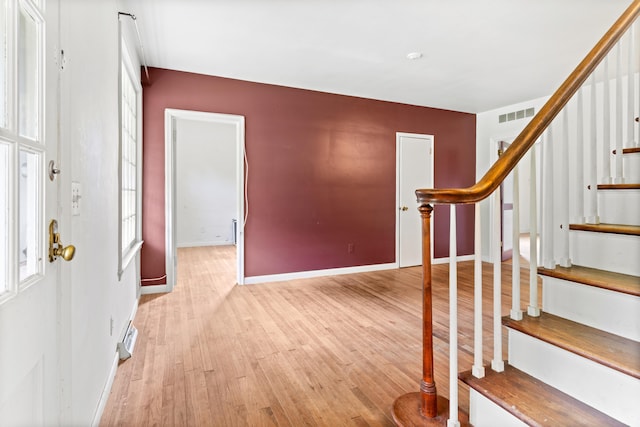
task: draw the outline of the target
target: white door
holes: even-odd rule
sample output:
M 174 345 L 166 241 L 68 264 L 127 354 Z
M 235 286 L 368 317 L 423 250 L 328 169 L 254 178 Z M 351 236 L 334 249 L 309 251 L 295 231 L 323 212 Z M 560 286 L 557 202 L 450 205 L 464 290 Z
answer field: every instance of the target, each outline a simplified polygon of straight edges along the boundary
M 58 11 L 57 1 L 45 1 L 21 0 L 0 0 L 0 92 L 0 100 L 7 100 L 0 108 L 0 351 L 0 426 L 59 424 L 60 379 L 58 372 L 57 324 L 58 264 L 48 261 L 49 225 L 51 219 L 56 218 L 58 201 L 58 179 L 50 180 L 47 172 L 49 161 L 57 159 L 57 95 L 58 73 L 57 65 Z
M 415 191 L 420 188 L 433 188 L 433 136 L 425 135 L 398 133 L 396 146 L 397 160 L 397 237 L 397 255 L 399 267 L 422 265 L 422 235 L 421 220 L 416 199 Z

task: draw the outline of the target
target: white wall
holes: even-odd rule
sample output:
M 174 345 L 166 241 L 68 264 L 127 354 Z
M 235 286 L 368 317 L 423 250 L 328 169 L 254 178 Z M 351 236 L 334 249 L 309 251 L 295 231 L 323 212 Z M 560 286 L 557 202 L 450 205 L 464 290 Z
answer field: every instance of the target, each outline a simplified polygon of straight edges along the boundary
M 176 247 L 219 245 L 232 244 L 232 219 L 236 219 L 237 203 L 237 185 L 236 137 L 234 125 L 221 123 L 181 119 L 176 122 L 177 129 L 176 142 L 176 212 L 177 218 Z
M 139 274 L 139 261 L 136 257 L 118 279 L 118 226 L 119 220 L 118 209 L 119 182 L 118 178 L 119 146 L 118 80 L 119 64 L 118 41 L 118 11 L 123 10 L 117 0 L 102 0 L 93 2 L 61 2 L 61 46 L 65 54 L 64 68 L 61 74 L 60 144 L 61 148 L 61 199 L 62 223 L 60 229 L 65 244 L 74 244 L 77 249 L 74 261 L 64 264 L 62 275 L 62 292 L 60 306 L 62 360 L 61 373 L 64 391 L 61 425 L 90 425 L 100 413 L 101 404 L 107 396 L 102 396 L 112 377 L 117 345 L 130 317 L 137 306 Z M 70 216 L 71 181 L 79 182 L 83 188 L 79 216 Z M 135 53 L 136 41 L 130 41 L 131 52 Z M 123 18 L 123 25 L 132 25 L 129 18 Z
M 535 108 L 536 113 L 549 97 L 544 97 L 477 114 L 476 121 L 476 181 L 480 180 L 497 159 L 497 144 L 500 140 L 511 141 L 522 131 L 531 118 L 520 119 L 499 123 L 499 115 L 529 108 Z M 482 231 L 482 259 L 490 262 L 493 251 L 490 238 L 492 220 L 491 197 L 481 203 Z M 520 202 L 526 208 L 520 210 L 521 229 L 529 230 L 529 222 L 528 204 L 529 196 L 529 166 L 528 157 L 521 163 L 520 176 Z

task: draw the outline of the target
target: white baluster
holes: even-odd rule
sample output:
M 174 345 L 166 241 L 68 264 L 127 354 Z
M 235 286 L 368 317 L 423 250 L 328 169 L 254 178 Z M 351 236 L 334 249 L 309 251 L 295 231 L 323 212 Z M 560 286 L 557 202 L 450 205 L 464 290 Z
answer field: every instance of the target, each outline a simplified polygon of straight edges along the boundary
M 583 87 L 578 91 L 576 100 L 577 104 L 577 112 L 576 125 L 577 129 L 576 154 L 574 173 L 575 183 L 576 183 L 575 194 L 575 202 L 573 205 L 573 213 L 571 218 L 571 222 L 580 224 L 584 223 L 584 193 L 585 189 L 584 176 L 584 148 L 585 142 L 584 138 L 583 105 Z
M 558 247 L 559 255 L 558 264 L 563 267 L 568 267 L 572 265 L 569 256 L 569 199 L 570 195 L 569 182 L 569 157 L 568 155 L 569 135 L 568 131 L 569 125 L 567 108 L 565 107 L 562 114 L 562 127 L 563 131 L 560 143 L 560 153 L 559 157 L 560 169 L 560 174 L 557 187 L 562 193 L 559 199 L 558 213 L 560 225 Z
M 475 203 L 475 221 L 474 250 L 475 254 L 474 261 L 474 363 L 472 369 L 472 374 L 477 378 L 481 378 L 485 376 L 485 369 L 483 365 L 483 347 L 482 336 L 483 332 L 482 307 L 482 269 L 481 220 L 480 203 Z
M 633 95 L 635 86 L 634 82 L 635 78 L 634 73 L 634 30 L 633 26 L 628 31 L 629 36 L 628 49 L 628 56 L 627 60 L 628 64 L 628 75 L 627 79 L 628 83 L 627 94 L 627 113 L 626 117 L 627 127 L 627 144 L 624 144 L 628 147 L 635 147 L 634 136 L 634 99 Z
M 600 182 L 604 184 L 611 184 L 613 181 L 611 169 L 611 114 L 610 90 L 611 80 L 609 74 L 609 56 L 606 56 L 604 60 L 603 69 L 604 74 L 603 87 L 603 119 L 602 123 L 603 127 L 602 164 L 602 173 L 603 175 Z M 592 118 L 594 124 L 596 120 L 595 108 L 592 111 Z
M 491 363 L 492 369 L 497 372 L 504 372 L 504 363 L 502 353 L 502 331 L 501 318 L 502 314 L 501 299 L 501 213 L 500 192 L 498 188 L 494 193 L 493 197 L 494 201 L 493 218 L 493 240 L 494 244 L 493 265 L 493 320 L 494 352 L 493 359 Z
M 456 205 L 450 204 L 450 226 L 449 281 L 450 335 L 450 371 L 449 375 L 450 385 L 450 393 L 449 400 L 450 406 L 449 411 L 449 418 L 447 422 L 447 427 L 459 427 L 458 414 L 458 346 L 457 331 L 458 333 L 457 320 L 457 237 L 456 214 Z
M 616 77 L 616 95 L 615 122 L 616 126 L 615 141 L 616 153 L 614 157 L 615 159 L 615 174 L 614 183 L 619 184 L 624 183 L 623 164 L 623 121 L 622 78 L 622 55 L 620 43 L 619 41 L 616 45 L 617 62 Z
M 520 307 L 521 294 L 520 271 L 520 251 L 519 247 L 520 235 L 519 192 L 519 176 L 518 165 L 516 165 L 512 172 L 513 180 L 513 216 L 512 239 L 513 243 L 512 254 L 512 305 L 510 317 L 515 320 L 522 320 L 523 313 Z
M 555 269 L 554 236 L 554 218 L 553 214 L 554 208 L 554 189 L 553 138 L 552 127 L 550 126 L 543 136 L 542 145 L 543 161 L 542 165 L 544 169 L 543 173 L 542 204 L 542 228 L 541 232 L 542 254 L 542 261 L 544 268 L 551 269 Z
M 591 80 L 590 107 L 590 125 L 589 146 L 588 150 L 589 154 L 589 160 L 587 182 L 586 215 L 585 222 L 591 224 L 599 224 L 598 208 L 597 203 L 597 141 L 598 137 L 597 133 L 596 104 L 596 82 L 595 75 L 592 73 Z M 609 165 L 609 151 L 605 143 L 603 142 L 605 149 L 603 153 L 604 158 L 603 165 Z M 604 85 L 608 85 L 608 80 L 605 80 Z
M 530 292 L 529 305 L 527 311 L 529 316 L 536 317 L 540 315 L 540 311 L 538 301 L 538 288 L 537 283 L 538 253 L 537 236 L 538 232 L 537 221 L 537 169 L 536 171 L 537 164 L 536 160 L 537 148 L 539 144 L 535 144 L 529 152 L 530 158 L 530 250 L 529 254 L 530 260 L 530 267 L 529 286 Z

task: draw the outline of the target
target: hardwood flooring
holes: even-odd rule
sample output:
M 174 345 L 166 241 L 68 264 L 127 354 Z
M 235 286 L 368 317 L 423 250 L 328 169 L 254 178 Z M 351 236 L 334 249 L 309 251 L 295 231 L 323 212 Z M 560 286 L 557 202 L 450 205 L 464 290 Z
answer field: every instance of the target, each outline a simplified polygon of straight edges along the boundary
M 417 267 L 394 270 L 244 286 L 235 286 L 235 247 L 179 248 L 178 281 L 173 293 L 142 296 L 134 323 L 139 331 L 138 341 L 132 358 L 120 364 L 100 426 L 391 426 L 391 405 L 398 396 L 418 389 L 421 376 L 421 269 Z M 448 265 L 433 265 L 434 345 L 436 382 L 439 394 L 448 396 Z M 463 261 L 459 266 L 459 366 L 461 370 L 471 369 L 473 348 L 472 301 L 473 263 Z M 492 323 L 492 266 L 486 263 L 483 267 L 484 330 L 490 331 Z M 503 314 L 509 314 L 511 266 L 505 262 L 503 269 Z M 492 333 L 484 332 L 484 362 L 489 363 L 492 353 Z M 468 412 L 468 387 L 459 382 L 461 408 Z M 522 270 L 522 295 L 528 296 L 528 271 Z

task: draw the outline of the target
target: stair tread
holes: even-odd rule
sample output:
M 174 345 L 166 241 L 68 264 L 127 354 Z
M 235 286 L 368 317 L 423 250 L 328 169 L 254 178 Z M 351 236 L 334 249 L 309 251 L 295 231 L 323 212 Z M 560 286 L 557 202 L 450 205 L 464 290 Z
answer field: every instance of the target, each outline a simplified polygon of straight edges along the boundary
M 600 190 L 627 190 L 640 189 L 640 183 L 624 183 L 622 184 L 600 184 L 596 187 Z
M 591 231 L 598 232 L 619 234 L 634 235 L 640 235 L 640 226 L 620 224 L 610 224 L 602 223 L 600 224 L 570 224 L 570 230 Z
M 505 363 L 505 372 L 498 373 L 487 367 L 485 377 L 479 379 L 473 376 L 470 370 L 459 374 L 459 379 L 492 401 L 530 426 L 574 426 L 578 425 L 621 426 L 625 425 L 588 405 L 513 367 Z
M 588 267 L 574 265 L 570 268 L 558 266 L 554 269 L 549 269 L 541 267 L 538 268 L 538 274 L 576 282 L 596 287 L 619 292 L 635 296 L 640 296 L 640 277 L 626 274 L 596 269 Z
M 502 321 L 503 325 L 551 344 L 633 377 L 640 379 L 640 343 L 633 340 L 616 335 L 547 313 L 542 313 L 539 317 L 524 316 L 522 320 L 516 321 L 507 316 L 503 317 Z
M 623 148 L 623 154 L 627 154 L 640 153 L 640 147 L 633 147 L 629 148 Z M 616 154 L 616 150 L 613 150 L 613 154 Z

